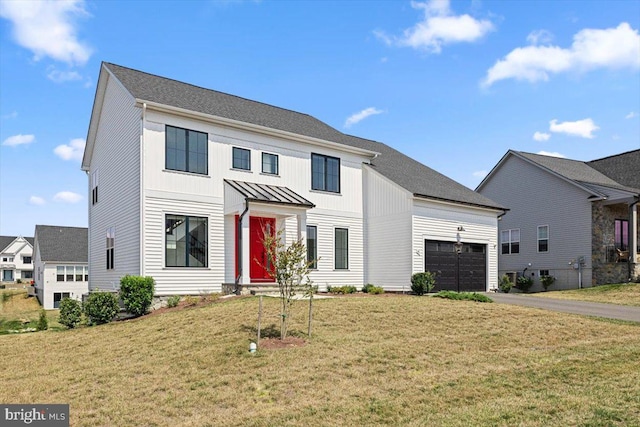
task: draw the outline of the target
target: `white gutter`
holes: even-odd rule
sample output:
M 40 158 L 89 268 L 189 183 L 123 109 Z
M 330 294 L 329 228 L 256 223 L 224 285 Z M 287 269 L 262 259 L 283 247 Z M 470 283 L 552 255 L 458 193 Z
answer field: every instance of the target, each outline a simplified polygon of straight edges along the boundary
M 296 141 L 318 146 L 325 148 L 334 148 L 339 150 L 370 157 L 374 157 L 380 154 L 380 153 L 326 140 L 302 135 L 290 132 L 230 119 L 167 105 L 145 100 L 136 99 L 136 106 L 141 106 L 146 105 L 150 108 L 160 111 L 188 117 L 194 117 L 212 123 L 223 126 L 244 130 L 250 130 L 259 133 L 277 137 L 285 138 Z

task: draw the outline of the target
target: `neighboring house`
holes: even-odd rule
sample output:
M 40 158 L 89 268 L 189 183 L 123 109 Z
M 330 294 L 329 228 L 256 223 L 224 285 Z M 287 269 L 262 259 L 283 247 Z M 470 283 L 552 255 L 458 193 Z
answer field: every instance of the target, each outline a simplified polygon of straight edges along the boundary
M 640 274 L 638 203 L 640 195 L 640 149 L 589 162 L 585 162 L 509 150 L 477 188 L 478 192 L 510 208 L 499 224 L 500 238 L 499 273 L 514 276 L 522 273 L 532 276 L 538 286 L 540 276 L 547 274 L 556 277 L 554 288 L 571 288 L 621 282 L 637 279 Z
M 385 144 L 346 135 L 311 116 L 103 62 L 101 68 L 82 166 L 88 175 L 90 288 L 118 288 L 120 278 L 126 274 L 153 276 L 158 295 L 246 291 L 272 282 L 263 266 L 265 258 L 261 240 L 264 230 L 282 230 L 288 242 L 301 238 L 306 243 L 309 260 L 316 260 L 310 277 L 321 290 L 333 285 L 361 285 L 371 282 L 393 291 L 409 290 L 411 274 L 427 269 L 440 272 L 438 286 L 456 288 L 456 257 L 452 249 L 458 233 L 464 244 L 459 266 L 461 283 L 482 291 L 497 285 L 497 217 L 505 211 L 500 205 L 396 151 Z
M 35 288 L 38 299 L 45 309 L 52 309 L 59 308 L 60 301 L 66 297 L 81 300 L 83 294 L 88 292 L 88 228 L 55 226 L 36 225 L 34 243 Z
M 19 279 L 22 282 L 30 282 L 33 277 L 33 266 L 32 262 L 33 246 L 33 238 L 29 237 L 15 236 L 0 236 L 0 282 L 16 283 Z

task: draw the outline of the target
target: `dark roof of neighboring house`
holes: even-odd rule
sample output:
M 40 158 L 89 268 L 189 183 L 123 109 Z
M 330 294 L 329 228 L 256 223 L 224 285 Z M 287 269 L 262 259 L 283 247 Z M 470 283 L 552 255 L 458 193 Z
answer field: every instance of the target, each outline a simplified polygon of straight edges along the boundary
M 621 184 L 633 188 L 640 189 L 640 149 L 631 151 L 591 161 L 587 163 L 588 165 Z
M 18 236 L 0 236 L 0 251 L 2 251 L 8 247 L 14 240 L 18 238 Z M 33 246 L 34 242 L 34 238 L 32 237 L 24 237 L 25 241 L 26 240 Z
M 201 113 L 288 132 L 376 152 L 381 154 L 372 161 L 373 168 L 392 181 L 417 196 L 497 209 L 504 209 L 501 205 L 426 166 L 382 143 L 345 134 L 309 115 L 250 100 L 236 96 L 196 86 L 109 63 L 103 63 L 135 98 Z
M 72 227 L 36 225 L 35 233 L 38 240 L 38 246 L 41 260 L 47 262 L 71 262 L 84 263 L 88 262 L 88 229 L 80 227 Z
M 640 193 L 640 189 L 636 187 L 625 185 L 622 182 L 618 181 L 596 169 L 586 162 L 523 152 L 514 152 L 566 178 L 578 183 L 591 184 L 627 191 L 635 193 Z M 635 168 L 637 170 L 639 166 L 635 165 L 633 167 L 629 166 L 625 173 L 633 174 Z

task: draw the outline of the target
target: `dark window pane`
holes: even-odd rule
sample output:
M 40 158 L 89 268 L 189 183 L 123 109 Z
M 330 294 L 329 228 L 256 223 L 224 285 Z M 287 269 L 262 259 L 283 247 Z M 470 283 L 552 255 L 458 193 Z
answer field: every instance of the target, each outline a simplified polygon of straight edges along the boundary
M 509 254 L 509 244 L 507 243 L 502 243 L 502 249 L 501 253 L 504 254 Z
M 348 229 L 335 228 L 335 269 L 348 269 Z
M 339 160 L 334 158 L 327 158 L 327 166 L 326 187 L 326 191 L 339 192 Z
M 233 168 L 246 170 L 250 170 L 250 150 L 233 147 Z
M 278 174 L 278 156 L 273 154 L 263 153 L 262 156 L 262 172 L 270 174 Z
M 206 133 L 177 128 L 170 126 L 166 126 L 165 165 L 166 169 L 197 173 L 203 174 L 207 174 L 207 146 L 208 136 Z
M 307 226 L 307 261 L 312 263 L 309 268 L 316 269 L 317 267 L 317 227 L 313 226 Z
M 548 240 L 539 240 L 538 245 L 538 251 L 541 252 L 547 252 L 548 250 Z
M 59 282 L 63 282 L 65 279 L 65 267 L 63 266 L 58 266 L 56 269 L 56 280 Z
M 515 242 L 511 244 L 511 253 L 514 254 L 518 254 L 519 252 L 519 242 Z
M 208 250 L 207 245 L 207 219 L 205 218 L 178 216 L 177 215 L 167 215 L 165 222 L 165 262 L 167 267 L 206 267 Z

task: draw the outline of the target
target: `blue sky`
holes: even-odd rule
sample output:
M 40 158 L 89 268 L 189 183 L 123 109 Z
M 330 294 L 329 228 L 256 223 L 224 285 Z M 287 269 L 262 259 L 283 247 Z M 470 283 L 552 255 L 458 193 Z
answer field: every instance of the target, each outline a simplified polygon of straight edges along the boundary
M 548 153 L 580 160 L 589 160 L 640 148 L 640 2 L 636 1 L 277 1 L 51 1 L 0 1 L 0 234 L 32 236 L 35 224 L 87 226 L 87 179 L 80 165 L 101 60 L 310 114 L 346 133 L 384 142 L 473 189 L 508 149 Z

